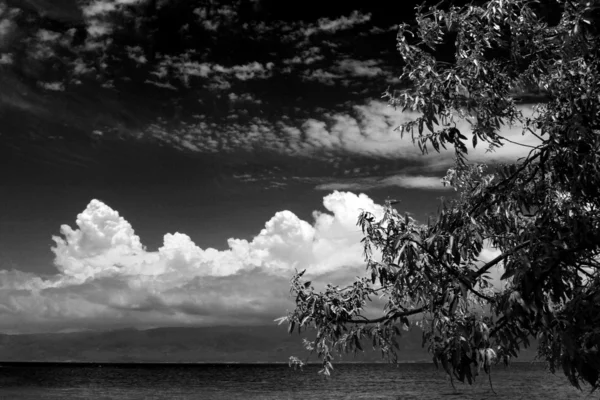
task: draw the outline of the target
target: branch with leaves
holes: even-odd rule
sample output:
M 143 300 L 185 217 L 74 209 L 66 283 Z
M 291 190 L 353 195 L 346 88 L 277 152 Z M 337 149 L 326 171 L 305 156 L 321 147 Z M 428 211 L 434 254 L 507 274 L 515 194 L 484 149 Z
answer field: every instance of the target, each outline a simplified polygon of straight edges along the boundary
M 600 8 L 595 2 L 558 0 L 550 6 L 527 0 L 492 0 L 459 8 L 442 2 L 432 7 L 418 6 L 414 25 L 400 25 L 396 45 L 405 63 L 402 73 L 404 90 L 384 93 L 393 107 L 418 113 L 419 117 L 398 127 L 401 134 L 409 134 L 422 152 L 455 149 L 456 164 L 442 181 L 456 190 L 455 199 L 444 202 L 435 220 L 422 224 L 398 212 L 389 201 L 380 220 L 366 211 L 358 217 L 367 268 L 365 275 L 343 289 L 329 285 L 323 292 L 316 292 L 310 282 L 302 281 L 302 272 L 293 278 L 291 290 L 296 299 L 296 309 L 280 320 L 293 328 L 315 330 L 315 339 L 306 343 L 323 359 L 323 373 L 330 373 L 334 351 L 361 351 L 365 339 L 395 361 L 400 328 L 416 324 L 423 332 L 423 343 L 450 376 L 471 383 L 479 366 L 489 373 L 493 362 L 517 357 L 522 346 L 529 346 L 532 337 L 538 340 L 538 355 L 554 371 L 560 368 L 576 388 L 585 382 L 595 389 L 600 385 L 600 212 L 600 29 Z M 468 146 L 487 144 L 490 150 L 520 142 L 501 132 L 505 126 L 523 126 L 522 134 L 535 142 L 527 156 L 508 164 L 488 166 L 468 163 Z M 531 116 L 525 117 L 515 96 L 531 92 L 544 102 L 535 106 Z M 498 249 L 501 254 L 491 260 L 482 259 L 484 247 Z M 384 304 L 379 314 L 374 315 L 372 295 Z M 548 21 L 548 8 L 556 7 L 558 21 Z M 457 129 L 460 120 L 469 122 L 469 133 Z

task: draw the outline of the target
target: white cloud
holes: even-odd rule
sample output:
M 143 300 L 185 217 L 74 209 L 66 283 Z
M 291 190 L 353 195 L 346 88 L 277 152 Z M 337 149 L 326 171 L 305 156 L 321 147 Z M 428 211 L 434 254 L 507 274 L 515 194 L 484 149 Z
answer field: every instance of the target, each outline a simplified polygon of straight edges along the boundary
M 40 41 L 48 42 L 52 42 L 56 41 L 60 38 L 61 34 L 60 33 L 47 30 L 43 29 L 41 29 L 37 32 L 37 36 Z
M 0 65 L 9 65 L 13 64 L 14 60 L 12 54 L 7 53 L 4 53 L 0 54 Z
M 132 227 L 119 213 L 100 201 L 94 200 L 77 216 L 75 229 L 63 224 L 60 236 L 55 236 L 55 263 L 59 273 L 49 279 L 16 271 L 0 271 L 0 331 L 40 331 L 97 327 L 174 325 L 179 324 L 211 324 L 264 322 L 284 313 L 292 306 L 289 297 L 289 280 L 295 269 L 307 269 L 307 275 L 328 280 L 353 279 L 364 267 L 360 242 L 361 236 L 355 222 L 362 208 L 381 216 L 383 209 L 368 197 L 345 192 L 334 192 L 324 197 L 323 203 L 327 212 L 314 212 L 312 224 L 300 219 L 291 211 L 282 211 L 275 214 L 252 240 L 229 238 L 227 251 L 198 247 L 190 237 L 181 233 L 165 234 L 163 245 L 156 252 L 145 249 Z
M 322 60 L 325 58 L 321 53 L 321 48 L 316 46 L 312 46 L 310 47 L 298 50 L 299 54 L 289 59 L 283 59 L 281 63 L 288 65 L 309 65 Z
M 119 6 L 126 5 L 130 5 L 142 2 L 143 0 L 92 0 L 86 5 L 81 8 L 85 17 L 96 17 L 103 16 L 117 10 Z
M 147 63 L 147 59 L 143 53 L 143 49 L 139 46 L 126 46 L 127 54 L 128 57 L 132 60 L 140 64 L 144 64 Z
M 152 126 L 148 133 L 177 147 L 183 147 L 182 140 L 192 143 L 202 152 L 228 151 L 244 150 L 258 146 L 267 151 L 272 151 L 276 153 L 327 159 L 334 161 L 336 155 L 340 157 L 354 155 L 385 159 L 398 159 L 414 161 L 427 167 L 448 168 L 454 165 L 454 151 L 450 148 L 437 153 L 431 148 L 429 154 L 423 155 L 413 142 L 409 134 L 402 135 L 395 129 L 403 123 L 416 118 L 418 114 L 396 110 L 382 101 L 371 101 L 365 104 L 353 106 L 348 112 L 324 113 L 319 117 L 296 121 L 284 120 L 274 123 L 256 117 L 247 123 L 239 123 L 234 118 L 227 124 L 210 124 L 202 121 L 184 126 L 180 129 L 169 127 L 168 131 L 157 125 Z M 471 162 L 514 162 L 517 158 L 526 156 L 531 149 L 507 142 L 504 146 L 489 153 L 485 144 L 480 143 L 477 148 L 472 149 L 470 127 L 466 121 L 458 121 L 457 126 L 467 138 L 468 158 Z M 512 140 L 527 145 L 536 145 L 537 139 L 531 135 L 521 136 L 521 127 L 504 127 L 499 133 Z M 532 114 L 528 109 L 523 109 L 524 114 Z
M 215 32 L 219 30 L 219 28 L 229 28 L 237 18 L 237 11 L 229 5 L 221 5 L 216 7 L 211 4 L 210 10 L 206 7 L 199 7 L 194 9 L 193 13 L 198 16 L 198 21 L 206 30 Z
M 421 189 L 434 190 L 440 190 L 449 189 L 449 187 L 444 187 L 440 177 L 427 176 L 417 175 L 413 176 L 405 175 L 394 175 L 386 177 L 364 177 L 344 179 L 329 179 L 318 184 L 314 189 L 327 191 L 336 190 L 349 190 L 358 191 L 365 190 L 388 187 L 397 187 Z
M 11 19 L 11 15 L 3 16 L 1 13 L 0 16 L 2 16 L 5 18 L 0 19 L 0 49 L 7 47 L 11 44 L 13 37 L 14 39 L 16 29 L 16 25 Z
M 253 62 L 245 64 L 228 66 L 212 63 L 192 61 L 192 54 L 187 53 L 176 57 L 170 56 L 166 56 L 154 67 L 155 69 L 150 74 L 154 75 L 160 79 L 170 78 L 168 70 L 174 70 L 173 77 L 182 82 L 185 86 L 189 87 L 192 78 L 201 78 L 211 80 L 211 89 L 228 89 L 230 86 L 226 79 L 235 79 L 241 81 L 245 81 L 253 79 L 266 79 L 272 76 L 274 64 L 270 62 L 265 63 Z M 169 85 L 173 86 L 169 81 L 163 82 L 155 82 L 148 80 L 147 83 Z
M 493 266 L 488 273 L 490 277 L 489 282 L 495 289 L 503 289 L 502 284 L 501 277 L 505 270 L 502 263 Z M 491 247 L 489 243 L 484 242 L 484 247 L 481 252 L 479 257 L 482 265 L 492 260 L 501 255 L 501 251 L 497 248 Z
M 99 38 L 111 34 L 113 30 L 113 25 L 107 21 L 103 21 L 98 19 L 93 19 L 88 22 L 87 31 L 92 39 Z M 86 48 L 89 50 L 93 50 L 98 47 L 103 47 L 104 44 L 97 42 L 92 41 L 86 41 Z
M 355 10 L 350 16 L 346 17 L 344 16 L 333 20 L 326 18 L 319 19 L 317 26 L 308 28 L 305 31 L 306 36 L 311 35 L 316 32 L 334 33 L 343 30 L 350 29 L 358 25 L 363 24 L 369 21 L 371 17 L 370 14 L 363 14 Z
M 343 77 L 338 74 L 320 68 L 310 71 L 306 71 L 302 76 L 304 80 L 311 81 L 316 81 L 328 85 L 333 85 L 337 81 Z
M 38 82 L 39 86 L 47 90 L 54 91 L 64 91 L 65 89 L 64 84 L 61 82 Z
M 346 85 L 352 84 L 354 78 L 372 78 L 381 75 L 387 75 L 390 80 L 391 75 L 378 66 L 382 62 L 375 60 L 361 60 L 346 58 L 327 68 L 319 68 L 311 70 L 307 70 L 302 73 L 302 78 L 307 81 L 316 81 L 328 85 L 332 85 L 340 81 Z M 283 62 L 291 65 L 298 64 L 308 65 L 317 60 L 309 57 L 305 58 L 296 57 L 292 59 Z
M 377 65 L 381 65 L 381 61 L 373 60 L 365 60 L 347 59 L 339 61 L 335 69 L 340 72 L 353 76 L 358 77 L 368 77 L 370 78 L 378 75 L 383 74 L 383 69 Z
M 78 229 L 73 229 L 66 225 L 61 226 L 61 236 L 54 236 L 53 239 L 57 246 L 52 249 L 55 254 L 55 265 L 63 275 L 82 280 L 95 277 L 101 274 L 116 272 L 125 267 L 139 265 L 141 257 L 145 257 L 145 252 L 138 237 L 129 223 L 115 211 L 98 200 L 92 200 L 84 211 L 77 216 L 76 222 Z

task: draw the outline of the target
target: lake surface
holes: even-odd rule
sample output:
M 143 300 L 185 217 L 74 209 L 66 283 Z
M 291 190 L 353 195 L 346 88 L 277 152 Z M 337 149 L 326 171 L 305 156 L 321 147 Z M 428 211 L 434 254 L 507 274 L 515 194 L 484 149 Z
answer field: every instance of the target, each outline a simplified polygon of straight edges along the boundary
M 569 386 L 563 374 L 552 375 L 539 364 L 516 363 L 507 368 L 500 366 L 492 371 L 492 382 L 497 395 L 490 391 L 487 375 L 480 375 L 477 382 L 472 386 L 456 383 L 456 392 L 451 386 L 444 373 L 430 364 L 344 364 L 334 365 L 335 371 L 331 377 L 325 377 L 317 374 L 318 366 L 310 365 L 301 370 L 294 370 L 285 365 L 275 364 L 133 365 L 58 365 L 26 364 L 0 367 L 0 399 L 239 399 L 394 399 L 529 399 L 561 400 L 589 398 L 598 398 L 598 394 L 590 395 L 588 390 L 582 393 Z

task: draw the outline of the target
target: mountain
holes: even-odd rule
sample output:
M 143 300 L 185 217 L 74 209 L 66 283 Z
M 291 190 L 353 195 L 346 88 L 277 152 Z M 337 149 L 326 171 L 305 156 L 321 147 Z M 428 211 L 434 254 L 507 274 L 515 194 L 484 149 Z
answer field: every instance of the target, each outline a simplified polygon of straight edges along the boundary
M 308 356 L 308 352 L 302 348 L 302 337 L 296 333 L 289 335 L 285 326 L 269 326 L 240 327 L 236 326 L 159 328 L 144 330 L 129 329 L 100 332 L 83 332 L 13 335 L 0 335 L 0 361 L 43 362 L 139 362 L 203 363 L 230 362 L 250 363 L 257 362 L 287 362 L 290 356 L 296 356 L 304 360 Z M 421 331 L 416 328 L 403 333 L 398 354 L 400 362 L 408 362 L 431 361 L 431 356 L 421 346 Z M 336 362 L 382 362 L 381 352 L 370 350 L 365 343 L 365 353 L 345 355 Z M 522 353 L 518 361 L 527 361 L 533 358 L 534 352 L 530 350 Z M 318 359 L 314 354 L 308 361 L 314 362 Z
M 0 361 L 84 362 L 181 362 L 185 363 L 204 362 L 287 362 L 291 355 L 305 359 L 308 353 L 302 346 L 302 337 L 296 333 L 289 335 L 285 326 L 260 326 L 244 327 L 221 326 L 217 327 L 179 328 L 161 328 L 145 330 L 128 329 L 102 332 L 82 332 L 16 335 L 0 335 Z M 416 361 L 431 360 L 425 350 L 421 348 L 421 332 L 407 332 L 401 343 L 400 360 L 405 361 Z M 381 353 L 370 350 L 355 357 L 351 354 L 343 356 L 343 361 L 381 361 Z M 310 361 L 317 361 L 316 356 L 311 356 Z

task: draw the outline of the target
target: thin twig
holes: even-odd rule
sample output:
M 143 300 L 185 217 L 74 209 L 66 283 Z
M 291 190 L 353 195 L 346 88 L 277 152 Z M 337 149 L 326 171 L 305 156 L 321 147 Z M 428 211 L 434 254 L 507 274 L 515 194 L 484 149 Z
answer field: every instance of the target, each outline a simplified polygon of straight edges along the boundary
M 521 146 L 526 147 L 533 149 L 539 149 L 539 146 L 533 146 L 520 143 L 513 141 L 507 138 L 500 135 L 498 135 L 498 137 L 510 143 Z
M 489 382 L 491 390 L 494 394 L 497 394 L 494 389 L 492 384 L 491 375 L 492 368 L 490 364 L 488 375 Z

